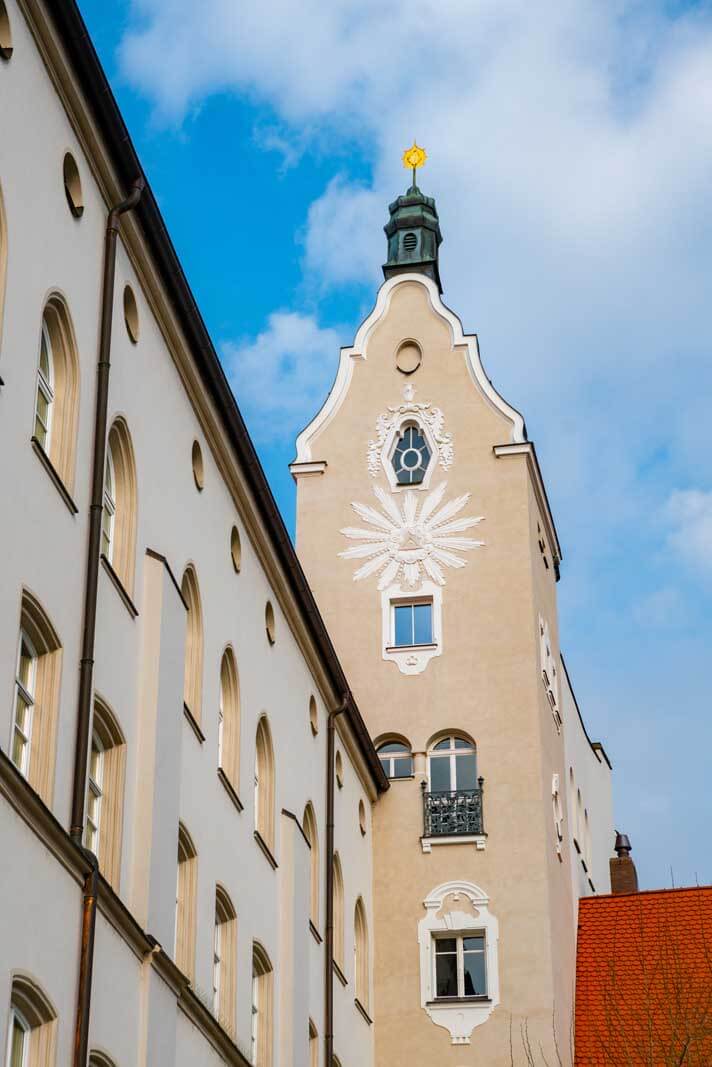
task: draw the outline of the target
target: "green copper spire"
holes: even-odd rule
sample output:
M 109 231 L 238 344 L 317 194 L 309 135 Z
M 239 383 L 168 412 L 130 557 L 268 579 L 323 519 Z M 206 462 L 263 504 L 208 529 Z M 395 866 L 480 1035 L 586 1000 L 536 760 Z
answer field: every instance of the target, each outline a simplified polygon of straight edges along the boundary
M 432 278 L 442 293 L 442 288 L 439 275 L 438 252 L 442 239 L 434 198 L 424 196 L 415 183 L 416 170 L 425 160 L 425 152 L 415 145 L 403 155 L 403 164 L 413 169 L 413 183 L 406 193 L 389 205 L 390 219 L 384 228 L 388 241 L 388 257 L 383 269 L 385 279 L 404 272 L 421 272 Z M 415 163 L 416 153 L 420 153 L 419 162 Z

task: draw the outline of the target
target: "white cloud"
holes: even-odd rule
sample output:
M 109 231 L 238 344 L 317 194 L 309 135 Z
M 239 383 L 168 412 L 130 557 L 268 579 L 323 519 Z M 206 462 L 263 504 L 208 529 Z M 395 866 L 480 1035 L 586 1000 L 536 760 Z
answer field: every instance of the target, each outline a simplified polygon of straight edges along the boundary
M 260 442 L 291 441 L 305 421 L 304 412 L 314 412 L 321 406 L 335 375 L 339 351 L 339 330 L 321 329 L 312 316 L 286 311 L 279 311 L 270 315 L 267 329 L 258 335 L 254 341 L 228 342 L 222 346 L 222 358 L 238 402 L 245 413 L 252 433 Z
M 667 542 L 687 563 L 706 574 L 712 574 L 712 491 L 707 492 L 699 490 L 676 490 L 670 496 L 665 507 L 665 514 L 671 528 Z

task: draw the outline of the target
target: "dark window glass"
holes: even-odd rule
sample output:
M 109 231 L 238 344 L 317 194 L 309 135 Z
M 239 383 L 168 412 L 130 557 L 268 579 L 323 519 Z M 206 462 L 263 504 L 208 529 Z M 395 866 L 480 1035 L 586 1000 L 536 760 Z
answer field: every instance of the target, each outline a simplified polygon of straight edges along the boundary
M 464 996 L 483 996 L 487 994 L 484 945 L 484 937 L 463 938 L 464 990 Z
M 437 757 L 431 758 L 430 765 L 431 792 L 447 792 L 451 790 L 450 775 L 450 762 L 449 757 Z
M 449 749 L 450 745 L 450 738 L 446 738 L 439 742 L 434 746 L 434 750 L 445 750 Z
M 436 941 L 436 997 L 458 997 L 457 976 L 457 962 L 456 941 L 452 939 L 444 939 Z
M 392 464 L 399 484 L 421 484 L 431 457 L 431 452 L 421 431 L 416 426 L 407 426 L 403 431 L 399 439 L 393 454 Z
M 456 737 L 454 740 L 454 747 L 460 749 L 468 749 L 472 747 L 472 744 L 468 741 L 462 738 Z
M 402 778 L 409 777 L 413 774 L 412 765 L 412 761 L 410 757 L 393 759 L 393 778 Z
M 455 755 L 456 771 L 456 788 L 459 790 L 473 790 L 477 788 L 477 780 L 476 759 L 475 754 L 471 753 L 466 755 Z

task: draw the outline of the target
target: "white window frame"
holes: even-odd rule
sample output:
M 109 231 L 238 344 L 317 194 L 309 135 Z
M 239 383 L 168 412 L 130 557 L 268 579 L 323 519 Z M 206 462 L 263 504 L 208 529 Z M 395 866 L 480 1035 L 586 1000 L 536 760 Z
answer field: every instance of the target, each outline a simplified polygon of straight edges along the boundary
M 250 1062 L 255 1065 L 259 1062 L 257 1058 L 260 1052 L 259 1043 L 259 1038 L 260 1012 L 259 1001 L 260 981 L 261 975 L 255 973 L 253 964 L 252 990 L 251 1025 L 251 1047 Z
M 23 1033 L 23 1042 L 21 1067 L 28 1067 L 30 1039 L 31 1028 L 29 1023 L 21 1012 L 12 1004 L 10 1015 L 10 1024 L 8 1030 L 8 1037 L 6 1053 L 6 1061 L 7 1067 L 10 1067 L 11 1063 L 14 1025 L 14 1021 L 17 1020 Z
M 437 458 L 434 454 L 432 442 L 423 425 L 416 419 L 412 417 L 406 419 L 400 423 L 393 437 L 388 454 L 388 460 L 395 479 L 396 486 L 401 489 L 420 489 L 425 481 L 429 471 L 433 464 L 434 457 L 437 463 Z M 422 476 L 418 482 L 399 482 L 394 463 L 396 452 L 400 441 L 408 429 L 413 429 L 422 437 L 429 454 L 427 464 L 421 468 L 405 468 L 413 471 L 422 469 Z
M 413 400 L 405 400 L 404 409 L 391 425 L 380 452 L 380 460 L 392 491 L 398 493 L 410 491 L 417 492 L 428 489 L 435 471 L 441 461 L 441 453 L 430 426 L 422 417 Z M 397 443 L 404 429 L 408 425 L 415 425 L 425 439 L 430 450 L 430 459 L 421 482 L 414 484 L 402 484 L 398 482 L 392 461 Z
M 442 628 L 442 587 L 430 581 L 422 583 L 417 589 L 407 589 L 396 583 L 381 592 L 382 620 L 382 655 L 384 660 L 395 662 L 402 674 L 417 674 L 422 672 L 432 658 L 441 655 L 443 651 Z M 424 645 L 395 646 L 395 606 L 418 603 L 431 603 L 432 642 Z
M 448 1030 L 453 1045 L 469 1045 L 472 1031 L 488 1019 L 500 1001 L 498 966 L 498 943 L 499 927 L 497 919 L 489 910 L 489 899 L 482 889 L 472 883 L 461 881 L 455 881 L 442 884 L 433 890 L 423 902 L 426 914 L 418 924 L 421 1006 L 433 1023 Z M 488 995 L 453 999 L 436 997 L 435 970 L 435 942 L 438 937 L 450 937 L 483 936 L 485 940 L 485 969 Z
M 388 767 L 383 767 L 385 773 L 388 779 L 394 781 L 407 780 L 414 776 L 414 760 L 413 753 L 409 745 L 404 742 L 397 739 L 386 739 L 380 743 L 377 749 L 378 758 L 382 765 L 387 761 Z M 396 777 L 394 773 L 394 761 L 406 758 L 410 759 L 410 774 Z M 394 752 L 383 752 L 384 747 L 395 744 L 402 745 L 402 750 Z
M 440 997 L 437 993 L 437 942 L 447 939 L 454 939 L 456 943 L 456 965 L 458 990 L 457 999 L 467 1001 L 488 998 L 486 935 L 485 930 L 469 930 L 464 932 L 449 931 L 433 935 L 433 949 L 432 953 L 433 973 L 433 992 L 435 1000 L 451 1000 L 451 997 Z M 464 938 L 481 936 L 484 940 L 485 982 L 486 990 L 484 994 L 466 995 L 464 991 Z
M 556 727 L 557 732 L 561 732 L 562 719 L 559 701 L 559 682 L 556 658 L 553 652 L 549 624 L 540 614 L 539 617 L 540 663 L 541 675 Z
M 116 475 L 112 452 L 109 442 L 107 442 L 106 461 L 103 496 L 102 533 L 102 550 L 108 561 L 112 564 L 115 542 L 116 488 Z M 111 491 L 107 485 L 106 470 L 109 474 L 111 483 Z
M 45 441 L 40 443 L 46 455 L 50 452 L 53 415 L 53 407 L 55 399 L 54 380 L 54 353 L 46 321 L 43 317 L 42 325 L 38 366 L 35 411 L 35 423 L 39 421 L 45 432 Z M 45 376 L 41 367 L 41 348 L 43 339 L 47 351 L 49 374 L 49 381 Z M 46 424 L 40 415 L 38 401 L 41 393 L 47 403 L 47 419 Z M 36 424 L 32 431 L 36 434 Z
M 435 643 L 432 639 L 434 635 L 433 614 L 433 602 L 431 597 L 417 597 L 407 598 L 395 598 L 391 603 L 391 648 L 399 650 L 409 649 L 428 648 Z M 411 613 L 411 635 L 414 639 L 408 644 L 400 645 L 396 644 L 396 609 L 409 608 L 413 609 L 418 606 L 430 606 L 430 621 L 431 641 L 419 644 L 414 641 L 415 619 L 414 609 Z
M 456 771 L 456 757 L 471 754 L 475 757 L 475 768 L 477 772 L 477 746 L 458 734 L 453 734 L 437 739 L 428 751 L 427 768 L 428 791 L 432 791 L 431 778 L 431 759 L 444 760 L 449 759 L 449 772 L 450 788 L 447 792 L 454 792 L 458 791 Z M 450 740 L 449 749 L 436 751 L 435 746 L 445 740 Z M 456 748 L 454 743 L 456 739 L 467 741 L 467 747 Z
M 22 757 L 20 766 L 13 762 L 22 775 L 27 778 L 29 774 L 32 734 L 34 718 L 35 692 L 37 679 L 38 655 L 32 642 L 24 629 L 21 629 L 16 662 L 15 695 L 10 747 L 11 758 L 14 751 L 15 734 L 19 734 L 22 738 Z M 30 668 L 29 689 L 20 679 L 20 666 L 24 644 L 30 653 Z M 22 730 L 18 723 L 18 701 L 21 696 L 28 709 L 27 730 Z
M 223 765 L 224 724 L 224 690 L 222 674 L 222 669 L 221 671 L 219 685 L 218 722 L 218 767 L 222 769 Z
M 91 745 L 92 751 L 95 746 L 98 753 L 98 778 L 93 777 L 91 773 L 91 753 L 87 775 L 87 795 L 84 842 L 85 846 L 97 856 L 100 843 L 101 821 L 104 795 L 103 786 L 105 749 L 95 731 L 92 734 Z M 96 800 L 96 818 L 90 818 L 90 796 Z

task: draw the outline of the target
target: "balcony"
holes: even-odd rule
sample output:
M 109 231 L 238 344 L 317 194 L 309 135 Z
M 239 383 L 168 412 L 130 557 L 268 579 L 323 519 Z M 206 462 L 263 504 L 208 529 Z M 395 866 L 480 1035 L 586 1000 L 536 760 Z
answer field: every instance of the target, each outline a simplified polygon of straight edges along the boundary
M 448 792 L 427 792 L 425 781 L 422 786 L 423 794 L 424 840 L 446 837 L 484 837 L 483 800 L 483 792 L 484 780 L 481 776 L 478 780 L 478 788 L 473 790 L 460 790 Z

